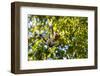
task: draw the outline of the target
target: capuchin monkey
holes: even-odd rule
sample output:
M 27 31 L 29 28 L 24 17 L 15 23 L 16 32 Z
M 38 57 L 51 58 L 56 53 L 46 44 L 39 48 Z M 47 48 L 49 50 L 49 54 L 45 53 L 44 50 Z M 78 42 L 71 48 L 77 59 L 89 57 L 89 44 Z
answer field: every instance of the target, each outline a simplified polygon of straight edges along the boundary
M 49 28 L 52 34 L 52 36 L 51 38 L 49 33 L 49 39 L 47 41 L 47 45 L 51 47 L 54 45 L 55 45 L 55 41 L 59 39 L 60 37 L 60 36 L 57 31 L 55 32 L 54 32 L 52 24 L 51 25 L 50 23 Z
M 55 41 L 59 39 L 60 37 L 60 35 L 56 32 L 54 32 L 54 39 Z
M 52 24 L 49 24 L 49 28 L 51 32 L 51 36 L 49 33 L 49 36 L 47 40 L 43 37 L 45 36 L 42 36 L 42 34 L 39 35 L 41 39 L 42 38 L 45 42 L 47 46 L 48 45 L 50 47 L 51 47 L 55 45 L 55 41 L 57 41 L 60 37 L 59 33 L 58 32 L 53 30 L 53 28 Z

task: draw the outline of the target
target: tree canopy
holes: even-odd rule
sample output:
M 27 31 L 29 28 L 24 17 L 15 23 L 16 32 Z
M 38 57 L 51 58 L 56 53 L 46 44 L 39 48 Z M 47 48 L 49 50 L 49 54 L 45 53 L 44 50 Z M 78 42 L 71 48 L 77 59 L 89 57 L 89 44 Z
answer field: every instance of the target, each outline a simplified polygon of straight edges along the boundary
M 88 56 L 88 18 L 86 17 L 69 16 L 50 16 L 34 15 L 28 15 L 28 60 L 49 60 L 66 59 L 78 59 L 87 58 Z

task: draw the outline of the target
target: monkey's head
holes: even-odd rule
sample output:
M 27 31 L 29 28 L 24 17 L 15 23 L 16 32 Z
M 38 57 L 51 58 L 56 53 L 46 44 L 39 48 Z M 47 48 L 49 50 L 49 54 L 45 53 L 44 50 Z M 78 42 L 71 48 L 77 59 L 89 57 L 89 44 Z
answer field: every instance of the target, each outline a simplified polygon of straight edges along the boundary
M 60 37 L 59 33 L 57 32 L 55 32 L 54 35 L 54 40 L 58 40 Z

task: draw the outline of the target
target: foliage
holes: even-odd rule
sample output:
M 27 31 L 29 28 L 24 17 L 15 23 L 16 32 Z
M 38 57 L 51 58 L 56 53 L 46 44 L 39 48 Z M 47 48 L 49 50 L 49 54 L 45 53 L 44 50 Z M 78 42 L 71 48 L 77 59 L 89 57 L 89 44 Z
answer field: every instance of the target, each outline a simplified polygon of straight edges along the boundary
M 88 18 L 86 17 L 67 16 L 42 16 L 36 15 L 38 16 L 32 15 L 28 15 L 28 60 L 49 60 L 66 59 L 76 59 L 87 58 L 88 56 Z

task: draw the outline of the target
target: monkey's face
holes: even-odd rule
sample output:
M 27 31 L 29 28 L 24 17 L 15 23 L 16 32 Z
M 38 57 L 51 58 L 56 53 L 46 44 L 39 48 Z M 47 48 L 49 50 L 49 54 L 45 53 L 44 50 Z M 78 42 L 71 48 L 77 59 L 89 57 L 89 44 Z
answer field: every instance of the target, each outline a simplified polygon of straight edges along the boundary
M 60 35 L 56 32 L 54 35 L 55 40 L 58 40 L 60 37 Z

